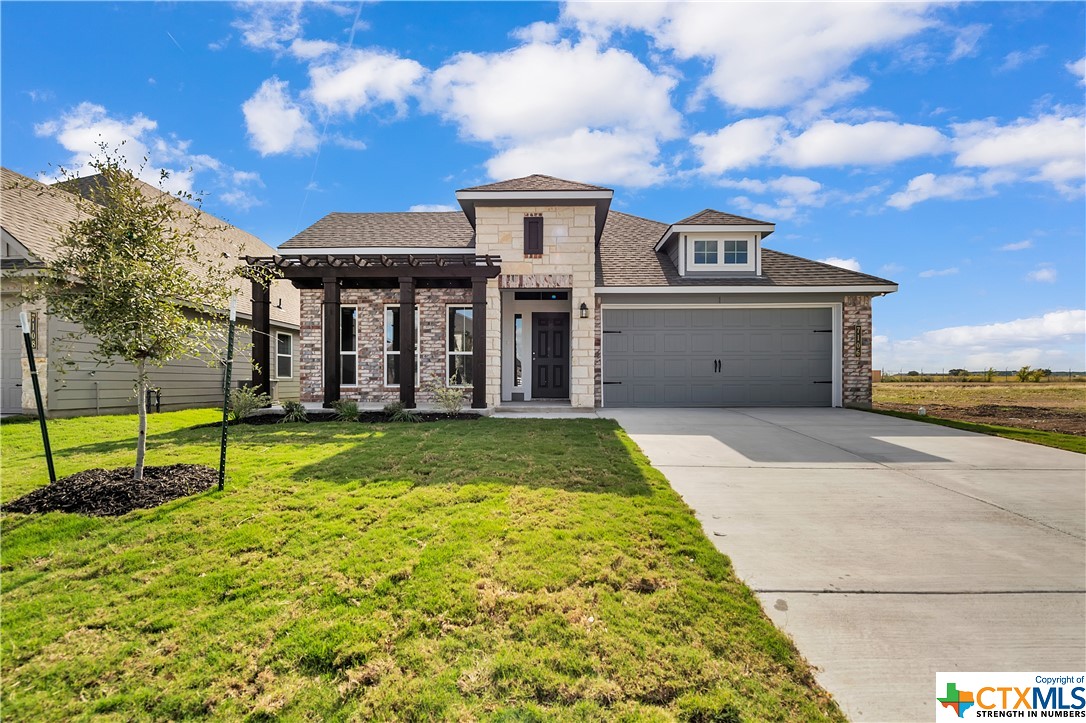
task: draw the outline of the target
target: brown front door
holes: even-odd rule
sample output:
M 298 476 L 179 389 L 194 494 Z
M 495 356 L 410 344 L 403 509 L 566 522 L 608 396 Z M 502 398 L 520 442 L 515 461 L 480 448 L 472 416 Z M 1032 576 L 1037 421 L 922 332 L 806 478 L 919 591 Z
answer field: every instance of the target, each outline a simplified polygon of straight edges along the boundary
M 532 355 L 532 398 L 569 399 L 569 321 L 570 317 L 568 313 L 540 313 L 532 313 L 533 340 Z

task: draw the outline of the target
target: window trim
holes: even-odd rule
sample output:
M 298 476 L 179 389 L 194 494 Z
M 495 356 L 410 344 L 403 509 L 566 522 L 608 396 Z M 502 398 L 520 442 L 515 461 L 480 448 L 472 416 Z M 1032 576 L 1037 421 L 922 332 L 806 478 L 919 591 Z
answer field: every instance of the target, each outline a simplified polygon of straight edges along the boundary
M 543 254 L 544 238 L 544 224 L 543 217 L 540 213 L 539 215 L 524 215 L 524 239 L 523 252 L 525 256 L 540 256 Z M 532 229 L 538 229 L 538 231 L 532 231 Z
M 395 356 L 398 362 L 401 351 L 390 351 L 386 348 L 389 342 L 387 333 L 389 326 L 387 319 L 389 309 L 394 308 L 399 309 L 401 304 L 383 304 L 381 320 L 382 326 L 382 357 L 383 361 L 382 378 L 382 386 L 386 388 L 397 389 L 402 385 L 388 383 L 389 356 Z M 416 363 L 415 370 L 415 390 L 420 388 L 421 337 L 420 328 L 420 312 L 419 305 L 415 304 L 415 359 Z
M 474 355 L 474 337 L 472 337 L 472 351 L 458 351 L 454 352 L 449 349 L 449 340 L 452 330 L 452 326 L 450 316 L 450 312 L 455 309 L 466 309 L 472 313 L 471 318 L 472 322 L 474 321 L 473 316 L 474 308 L 472 304 L 447 304 L 445 315 L 446 328 L 445 345 L 445 387 L 453 389 L 468 389 L 473 388 L 474 382 L 473 378 L 472 384 L 462 385 L 454 385 L 450 384 L 450 361 L 452 356 L 465 356 L 471 359 Z
M 288 332 L 275 332 L 276 346 L 276 360 L 275 373 L 274 377 L 276 380 L 293 378 L 293 354 L 294 350 L 293 339 L 293 335 Z M 279 341 L 281 337 L 285 337 L 288 342 L 289 350 L 288 354 L 281 354 L 279 351 Z M 281 369 L 280 365 L 284 357 L 288 360 L 290 373 L 285 376 L 280 373 Z
M 680 274 L 685 275 L 689 272 L 720 271 L 747 272 L 759 273 L 760 244 L 757 235 L 735 234 L 716 234 L 704 236 L 684 235 L 683 242 L 683 252 L 680 260 L 684 262 L 680 269 Z M 695 250 L 697 242 L 715 241 L 717 262 L 713 264 L 707 263 L 700 263 L 696 261 Z M 727 251 L 724 245 L 729 241 L 734 243 L 745 242 L 747 259 L 745 263 L 729 263 L 725 262 Z
M 340 317 L 340 327 L 338 337 L 338 348 L 337 359 L 339 363 L 340 386 L 352 388 L 358 387 L 360 377 L 358 363 L 358 338 L 359 306 L 351 304 L 340 305 L 339 311 Z M 354 346 L 353 351 L 349 351 L 342 349 L 342 337 L 343 333 L 342 324 L 343 311 L 350 308 L 354 313 Z M 355 356 L 355 381 L 352 383 L 345 383 L 343 376 L 343 356 Z

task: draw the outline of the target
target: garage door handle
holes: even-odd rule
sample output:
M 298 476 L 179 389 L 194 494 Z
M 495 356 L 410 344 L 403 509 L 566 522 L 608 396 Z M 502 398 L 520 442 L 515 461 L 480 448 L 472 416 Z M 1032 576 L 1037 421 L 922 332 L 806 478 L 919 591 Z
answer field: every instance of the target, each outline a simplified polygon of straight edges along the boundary
M 817 330 L 812 330 L 813 333 L 832 333 L 832 329 L 815 329 Z
M 601 383 L 604 385 L 620 385 L 623 383 L 620 381 L 605 381 Z
M 811 383 L 818 384 L 832 384 L 832 381 L 814 381 Z

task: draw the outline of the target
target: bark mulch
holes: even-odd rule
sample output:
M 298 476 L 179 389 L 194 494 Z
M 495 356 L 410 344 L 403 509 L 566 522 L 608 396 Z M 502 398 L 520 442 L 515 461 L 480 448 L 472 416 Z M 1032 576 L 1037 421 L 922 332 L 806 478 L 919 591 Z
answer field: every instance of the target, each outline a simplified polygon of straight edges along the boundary
M 56 511 L 94 516 L 119 516 L 136 509 L 152 508 L 173 500 L 204 491 L 217 484 L 218 471 L 205 465 L 176 464 L 167 466 L 145 467 L 143 480 L 139 482 L 132 481 L 133 468 L 92 469 L 59 479 L 55 482 L 35 490 L 3 506 L 4 512 L 41 513 Z
M 467 413 L 449 414 L 441 412 L 419 412 L 415 414 L 414 421 L 421 422 L 430 422 L 454 420 L 464 421 L 479 420 L 481 415 L 473 413 Z M 265 425 L 281 423 L 283 416 L 279 413 L 264 413 L 251 415 L 241 420 L 239 424 L 254 425 Z M 363 423 L 375 424 L 394 423 L 390 416 L 382 411 L 361 411 L 356 421 Z M 308 412 L 307 422 L 314 423 L 338 421 L 334 413 L 326 412 Z M 199 426 L 204 427 L 220 426 L 221 423 L 214 423 Z

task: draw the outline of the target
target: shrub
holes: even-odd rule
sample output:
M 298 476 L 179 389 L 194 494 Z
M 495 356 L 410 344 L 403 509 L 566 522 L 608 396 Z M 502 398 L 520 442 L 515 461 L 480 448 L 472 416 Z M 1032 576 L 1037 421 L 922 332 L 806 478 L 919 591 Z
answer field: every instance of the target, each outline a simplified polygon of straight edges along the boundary
M 435 403 L 441 410 L 450 415 L 456 415 L 461 411 L 465 402 L 464 389 L 447 387 L 440 375 L 435 374 L 421 388 L 431 394 Z
M 302 422 L 308 422 L 308 415 L 306 409 L 300 402 L 294 401 L 286 401 L 282 403 L 284 414 L 279 423 Z
M 416 422 L 420 421 L 418 413 L 413 410 L 406 408 L 400 401 L 387 404 L 383 409 L 384 413 L 389 416 L 390 421 L 397 422 Z
M 992 382 L 996 373 L 996 369 L 989 367 L 984 373 L 984 377 L 985 377 L 984 381 L 990 383 Z
M 359 416 L 359 409 L 357 401 L 349 399 L 339 399 L 332 403 L 332 408 L 335 412 L 334 417 L 337 421 L 357 421 Z
M 255 411 L 270 406 L 271 399 L 269 395 L 260 393 L 257 386 L 244 386 L 231 391 L 229 399 L 229 416 L 232 421 L 240 421 Z

